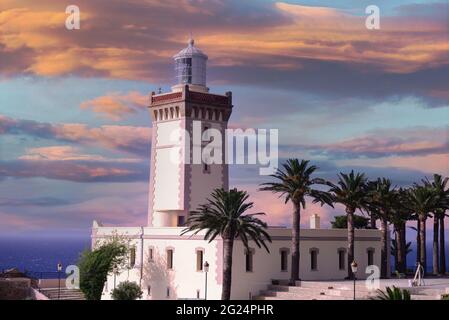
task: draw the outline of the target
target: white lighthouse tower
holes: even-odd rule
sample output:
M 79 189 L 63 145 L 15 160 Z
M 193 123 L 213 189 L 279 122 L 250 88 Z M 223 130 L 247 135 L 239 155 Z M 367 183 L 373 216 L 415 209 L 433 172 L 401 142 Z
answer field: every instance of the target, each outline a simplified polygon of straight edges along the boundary
M 157 94 L 152 93 L 149 109 L 153 121 L 148 220 L 148 225 L 156 227 L 173 227 L 183 225 L 190 211 L 205 203 L 214 188 L 228 188 L 228 168 L 224 161 L 225 153 L 225 130 L 232 111 L 232 95 L 229 91 L 224 95 L 210 94 L 206 84 L 206 65 L 208 57 L 194 45 L 194 39 L 190 39 L 187 47 L 174 56 L 176 77 L 177 82 L 169 93 Z M 211 164 L 206 161 L 198 160 L 198 155 L 194 155 L 194 151 L 202 148 L 211 142 L 205 131 L 209 129 L 216 129 L 220 131 L 222 136 L 221 147 L 222 162 L 217 164 Z

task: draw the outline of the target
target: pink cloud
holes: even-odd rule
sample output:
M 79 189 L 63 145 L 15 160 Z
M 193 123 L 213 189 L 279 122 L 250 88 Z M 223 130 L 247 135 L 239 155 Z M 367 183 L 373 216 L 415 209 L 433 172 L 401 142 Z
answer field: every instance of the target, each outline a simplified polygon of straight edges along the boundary
M 52 124 L 28 120 L 14 119 L 0 114 L 0 134 L 25 134 L 41 138 L 52 139 L 90 145 L 99 145 L 114 150 L 137 154 L 146 156 L 148 154 L 151 134 L 151 128 L 146 127 L 106 125 L 99 127 L 90 127 L 84 124 L 71 123 L 67 124 Z

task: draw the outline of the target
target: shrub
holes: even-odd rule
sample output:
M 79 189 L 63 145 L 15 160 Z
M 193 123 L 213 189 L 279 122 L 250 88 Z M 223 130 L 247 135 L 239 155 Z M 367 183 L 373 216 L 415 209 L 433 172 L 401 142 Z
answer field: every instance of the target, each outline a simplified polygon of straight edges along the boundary
M 401 289 L 394 286 L 392 288 L 388 287 L 386 288 L 386 292 L 379 289 L 378 294 L 376 298 L 373 299 L 378 300 L 411 300 L 409 291 L 405 289 Z
M 92 251 L 88 250 L 84 251 L 78 262 L 78 266 L 80 270 L 80 288 L 87 300 L 100 300 L 105 282 L 106 282 L 108 273 L 112 272 L 113 266 L 116 265 L 121 265 L 126 258 L 127 248 L 126 246 L 118 241 L 112 241 L 112 242 L 104 244 Z
M 112 292 L 112 298 L 115 300 L 135 300 L 141 298 L 143 293 L 139 286 L 134 282 L 124 281 L 126 282 L 121 282 Z

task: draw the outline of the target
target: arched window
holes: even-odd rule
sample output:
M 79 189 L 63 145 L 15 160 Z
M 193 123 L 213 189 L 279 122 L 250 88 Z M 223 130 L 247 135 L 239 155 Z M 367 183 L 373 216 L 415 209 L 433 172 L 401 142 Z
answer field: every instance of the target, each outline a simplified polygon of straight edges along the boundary
M 173 261 L 174 255 L 174 249 L 172 248 L 167 248 L 166 252 L 166 256 L 167 268 L 169 270 L 173 270 L 173 265 L 174 265 Z
M 254 249 L 250 248 L 249 249 L 245 249 L 245 268 L 246 272 L 253 272 L 253 258 L 255 251 Z
M 367 251 L 367 265 L 369 266 L 374 265 L 374 257 L 375 249 L 373 248 L 368 248 Z
M 196 251 L 196 271 L 201 272 L 203 271 L 204 252 L 204 249 L 202 248 L 197 248 Z
M 281 248 L 280 251 L 280 257 L 281 271 L 284 272 L 288 271 L 288 261 L 289 249 L 287 248 Z
M 345 270 L 346 268 L 346 249 L 344 248 L 339 248 L 338 251 L 338 264 L 339 270 Z
M 136 249 L 135 247 L 131 247 L 130 250 L 129 256 L 130 262 L 129 260 L 129 265 L 132 269 L 135 265 L 136 261 Z
M 311 248 L 309 252 L 310 254 L 310 266 L 312 271 L 317 271 L 318 269 L 318 257 L 319 249 L 315 248 Z
M 154 260 L 154 247 L 152 246 L 150 246 L 148 250 L 148 262 L 153 262 Z

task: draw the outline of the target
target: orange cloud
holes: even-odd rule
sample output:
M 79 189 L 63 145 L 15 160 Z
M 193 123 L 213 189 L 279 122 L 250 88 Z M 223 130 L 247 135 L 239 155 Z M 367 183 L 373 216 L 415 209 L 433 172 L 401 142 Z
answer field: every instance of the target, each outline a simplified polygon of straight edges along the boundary
M 166 66 L 175 51 L 185 45 L 187 35 L 179 32 L 188 25 L 200 34 L 199 41 L 204 50 L 214 57 L 211 63 L 217 66 L 237 66 L 250 63 L 257 66 L 283 70 L 293 70 L 301 68 L 300 59 L 311 59 L 368 64 L 389 72 L 410 72 L 447 63 L 446 57 L 449 50 L 445 24 L 430 18 L 408 19 L 401 17 L 382 17 L 381 30 L 370 31 L 365 28 L 365 16 L 358 16 L 339 9 L 308 6 L 278 2 L 269 6 L 253 7 L 253 14 L 240 15 L 238 6 L 219 1 L 147 1 L 140 3 L 131 0 L 118 2 L 111 0 L 111 6 L 102 6 L 99 1 L 80 1 L 82 19 L 81 30 L 66 31 L 64 23 L 67 16 L 60 5 L 50 1 L 43 1 L 40 7 L 30 0 L 22 2 L 24 7 L 18 8 L 13 1 L 5 1 L 0 12 L 0 53 L 27 48 L 34 50 L 33 60 L 21 71 L 38 75 L 55 76 L 75 73 L 87 76 L 93 75 L 126 79 L 168 80 L 167 70 L 162 71 L 160 65 Z M 133 10 L 123 10 L 124 3 Z M 168 24 L 166 16 L 172 18 Z
M 122 119 L 124 115 L 134 113 L 146 107 L 148 103 L 148 97 L 141 94 L 135 91 L 131 91 L 124 95 L 116 92 L 110 93 L 104 96 L 101 96 L 88 101 L 83 102 L 81 105 L 81 109 L 90 109 L 95 112 L 103 115 L 110 119 L 117 121 Z

